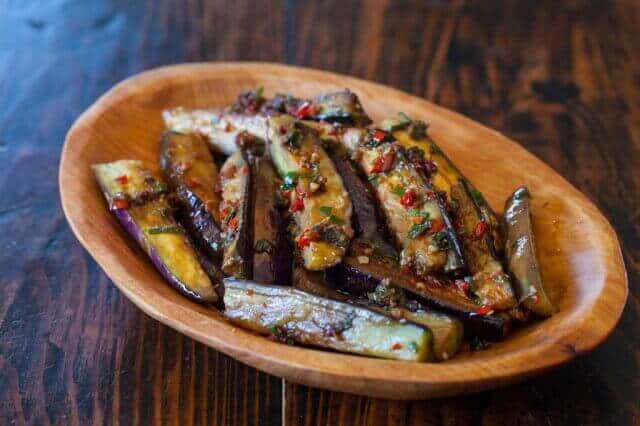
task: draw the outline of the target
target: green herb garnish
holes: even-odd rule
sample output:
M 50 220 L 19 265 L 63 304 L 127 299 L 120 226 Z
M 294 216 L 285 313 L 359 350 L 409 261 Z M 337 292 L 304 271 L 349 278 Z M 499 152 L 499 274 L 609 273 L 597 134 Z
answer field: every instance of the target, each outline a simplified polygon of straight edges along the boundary
M 321 206 L 319 209 L 320 214 L 324 217 L 328 217 L 332 215 L 332 207 L 326 206 Z
M 409 215 L 412 217 L 421 217 L 425 219 L 428 219 L 430 216 L 429 212 L 420 210 L 418 209 L 412 209 L 409 211 Z
M 299 149 L 301 146 L 303 137 L 301 133 L 297 130 L 293 130 L 287 139 L 287 144 L 290 149 Z
M 482 193 L 475 188 L 471 187 L 470 186 L 469 191 L 471 196 L 476 204 L 481 205 L 485 203 L 484 198 Z
M 414 224 L 410 229 L 408 233 L 408 237 L 411 239 L 415 239 L 427 231 L 431 228 L 431 222 L 427 220 L 419 224 Z
M 253 98 L 256 100 L 258 100 L 262 98 L 264 89 L 263 86 L 258 86 L 253 92 Z
M 332 215 L 329 217 L 329 221 L 333 224 L 339 225 L 343 225 L 344 224 L 344 220 L 334 215 Z
M 151 235 L 168 233 L 171 234 L 179 234 L 184 233 L 184 229 L 180 227 L 175 225 L 161 225 L 163 226 L 159 226 L 148 228 L 147 231 Z
M 442 250 L 445 250 L 449 248 L 450 244 L 449 237 L 448 235 L 444 230 L 433 235 L 433 241 L 436 246 L 437 247 Z
M 392 188 L 392 192 L 396 195 L 401 196 L 406 192 L 406 188 L 402 186 L 397 186 Z
M 378 185 L 378 176 L 375 175 L 368 178 L 369 181 L 373 187 L 377 187 Z
M 164 193 L 168 190 L 167 185 L 163 182 L 157 181 L 153 183 L 152 188 L 152 189 L 155 194 L 159 194 Z
M 416 120 L 417 121 L 413 121 L 409 132 L 411 138 L 414 139 L 421 139 L 425 137 L 426 136 L 427 124 L 422 121 Z
M 223 220 L 224 223 L 228 223 L 236 214 L 236 210 L 233 208 L 229 208 Z
M 299 175 L 298 173 L 294 171 L 290 171 L 285 174 L 284 178 L 283 183 L 281 186 L 282 189 L 287 190 L 292 189 L 296 184 L 298 177 L 299 179 Z
M 272 249 L 276 246 L 272 242 L 266 239 L 260 239 L 255 243 L 254 250 L 257 253 L 268 253 L 272 251 Z

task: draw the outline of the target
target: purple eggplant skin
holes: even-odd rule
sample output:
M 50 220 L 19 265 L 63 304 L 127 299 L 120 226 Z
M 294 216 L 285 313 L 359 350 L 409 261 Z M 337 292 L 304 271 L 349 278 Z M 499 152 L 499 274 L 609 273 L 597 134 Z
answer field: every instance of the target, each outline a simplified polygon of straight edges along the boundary
M 172 131 L 168 131 L 162 134 L 160 145 L 160 166 L 179 207 L 179 216 L 186 228 L 207 254 L 217 258 L 222 257 L 222 247 L 221 230 L 219 224 L 219 213 L 220 195 L 215 191 L 219 184 L 218 170 L 214 160 L 208 149 L 207 142 L 200 136 L 196 134 L 185 134 Z
M 253 214 L 253 281 L 265 284 L 285 285 L 290 282 L 291 266 L 291 248 L 287 237 L 286 224 L 279 211 L 278 194 L 281 182 L 268 157 L 258 157 L 251 159 L 252 199 L 254 209 Z
M 123 227 L 138 243 L 147 254 L 156 268 L 169 283 L 182 294 L 195 301 L 210 303 L 216 302 L 218 298 L 215 287 L 220 282 L 213 282 L 200 264 L 196 251 L 185 231 L 174 218 L 167 197 L 165 185 L 150 172 L 140 161 L 130 160 L 121 160 L 116 162 L 92 165 L 92 169 L 99 184 L 112 211 Z
M 385 228 L 385 223 L 375 204 L 375 197 L 363 179 L 359 175 L 355 165 L 350 161 L 350 156 L 344 147 L 336 143 L 328 142 L 326 146 L 326 150 L 342 179 L 352 204 L 353 208 L 352 224 L 357 238 L 368 242 L 383 254 L 389 257 L 398 258 L 398 253 L 389 242 L 388 232 Z

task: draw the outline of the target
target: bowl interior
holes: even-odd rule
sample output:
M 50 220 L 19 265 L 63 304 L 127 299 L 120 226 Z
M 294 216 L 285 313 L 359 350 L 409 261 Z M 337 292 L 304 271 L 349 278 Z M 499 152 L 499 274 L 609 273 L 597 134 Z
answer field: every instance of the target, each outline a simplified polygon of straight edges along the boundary
M 401 92 L 368 82 L 323 72 L 267 64 L 201 64 L 169 67 L 146 73 L 123 82 L 105 95 L 78 120 L 67 137 L 60 167 L 60 184 L 64 210 L 76 235 L 118 287 L 135 303 L 152 316 L 193 337 L 257 368 L 306 384 L 378 396 L 405 397 L 433 396 L 478 390 L 512 381 L 549 368 L 592 348 L 608 334 L 618 319 L 626 296 L 626 278 L 615 233 L 593 204 L 545 164 L 505 137 L 457 114 Z M 532 323 L 485 351 L 463 354 L 443 364 L 415 364 L 366 358 L 278 344 L 229 324 L 216 312 L 189 301 L 167 286 L 144 254 L 111 216 L 89 170 L 90 164 L 128 158 L 140 159 L 156 169 L 158 138 L 163 129 L 161 110 L 174 107 L 221 107 L 233 101 L 238 92 L 264 85 L 266 95 L 289 93 L 304 97 L 348 87 L 359 95 L 367 111 L 375 121 L 400 111 L 430 123 L 429 132 L 499 213 L 506 198 L 518 185 L 527 184 L 533 195 L 534 223 L 544 284 L 560 312 L 549 319 Z

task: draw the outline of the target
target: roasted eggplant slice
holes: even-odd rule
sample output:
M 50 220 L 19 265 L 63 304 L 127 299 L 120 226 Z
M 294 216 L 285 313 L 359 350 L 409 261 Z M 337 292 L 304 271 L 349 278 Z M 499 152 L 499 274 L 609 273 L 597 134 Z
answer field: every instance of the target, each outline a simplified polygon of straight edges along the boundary
M 165 194 L 166 186 L 146 169 L 142 162 L 133 160 L 121 160 L 115 162 L 92 165 L 92 170 L 105 196 L 110 208 L 126 230 L 133 236 L 148 255 L 157 269 L 172 286 L 187 296 L 198 301 L 211 302 L 218 301 L 214 285 L 200 264 L 196 253 L 183 228 L 175 220 Z
M 354 132 L 354 140 L 346 138 L 349 133 L 343 133 L 340 140 L 351 153 L 375 190 L 379 204 L 385 214 L 388 225 L 401 249 L 401 264 L 414 269 L 420 275 L 425 274 L 442 269 L 447 261 L 448 240 L 436 193 L 426 188 L 421 177 L 407 160 L 400 146 L 395 143 L 389 134 L 380 130 L 370 130 L 358 137 Z
M 286 235 L 285 223 L 278 210 L 278 193 L 281 182 L 272 165 L 269 158 L 257 158 L 252 161 L 253 196 L 252 196 L 254 208 L 253 221 L 253 281 L 265 284 L 286 284 L 290 281 L 291 261 L 291 252 Z
M 353 233 L 351 226 L 351 204 L 346 190 L 340 177 L 313 130 L 297 122 L 292 116 L 282 115 L 269 118 L 269 149 L 272 160 L 284 181 L 283 188 L 290 201 L 289 210 L 293 215 L 297 228 L 294 232 L 297 247 L 301 249 L 305 267 L 311 270 L 322 270 L 339 263 L 344 254 Z
M 323 347 L 339 351 L 392 359 L 415 361 L 428 361 L 432 355 L 432 343 L 430 331 L 413 324 L 404 323 L 364 308 L 316 296 L 288 287 L 262 285 L 248 281 L 226 278 L 224 282 L 225 291 L 224 295 L 225 315 L 234 323 L 262 334 L 270 334 L 283 341 L 292 341 L 307 345 Z
M 353 215 L 352 220 L 356 236 L 361 240 L 366 242 L 379 253 L 390 257 L 397 258 L 397 253 L 394 247 L 387 242 L 384 220 L 379 213 L 375 203 L 375 196 L 359 175 L 355 165 L 350 159 L 349 153 L 343 146 L 335 143 L 329 143 L 326 147 L 327 152 L 341 177 L 349 195 L 353 208 Z
M 399 120 L 390 123 L 389 120 L 383 122 L 383 127 L 393 130 L 393 136 L 406 151 L 407 155 L 422 172 L 424 178 L 429 180 L 436 189 L 446 195 L 449 204 L 455 206 L 453 227 L 462 247 L 467 266 L 473 278 L 472 289 L 484 304 L 499 310 L 506 310 L 514 308 L 516 304 L 509 277 L 504 271 L 500 261 L 495 254 L 492 233 L 495 228 L 485 218 L 479 205 L 486 205 L 481 194 L 464 178 L 453 164 L 426 134 L 426 124 L 415 121 L 411 121 L 407 119 L 409 124 Z
M 223 232 L 224 250 L 222 269 L 225 274 L 239 278 L 246 278 L 251 277 L 251 251 L 253 239 L 251 225 L 252 203 L 251 196 L 251 170 L 249 164 L 241 151 L 237 151 L 228 158 L 223 165 L 220 173 L 222 193 L 222 201 L 220 205 L 220 219 Z
M 542 282 L 536 254 L 535 242 L 532 225 L 532 219 L 530 203 L 530 193 L 526 187 L 520 187 L 510 196 L 506 203 L 504 216 L 506 235 L 506 259 L 508 270 L 514 281 L 520 302 L 529 310 L 541 316 L 550 316 L 555 312 L 555 308 L 546 294 Z
M 199 134 L 186 134 L 169 131 L 162 135 L 160 147 L 160 166 L 168 183 L 170 188 L 175 195 L 180 207 L 180 214 L 187 228 L 209 255 L 220 257 L 222 253 L 222 243 L 219 222 L 219 213 L 220 195 L 214 191 L 219 186 L 219 181 L 217 168 L 204 139 Z
M 431 331 L 433 338 L 433 350 L 435 360 L 442 361 L 450 358 L 458 352 L 464 334 L 462 323 L 458 320 L 451 316 L 430 310 L 413 301 L 408 301 L 402 290 L 391 286 L 381 284 L 377 286 L 374 292 L 369 294 L 367 299 L 355 299 L 344 293 L 339 292 L 330 285 L 325 278 L 323 272 L 315 271 L 308 271 L 298 265 L 294 265 L 293 272 L 293 285 L 298 289 L 318 296 L 340 301 L 358 304 L 375 311 L 401 321 L 406 320 L 422 326 Z M 392 298 L 387 295 L 393 293 Z

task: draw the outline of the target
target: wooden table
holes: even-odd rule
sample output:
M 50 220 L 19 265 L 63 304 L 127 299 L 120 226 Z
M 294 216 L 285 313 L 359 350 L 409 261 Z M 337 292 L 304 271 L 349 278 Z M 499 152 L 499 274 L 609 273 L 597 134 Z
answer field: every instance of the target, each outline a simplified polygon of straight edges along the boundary
M 640 40 L 640 4 L 637 0 L 606 2 L 508 1 L 486 0 L 455 3 L 440 1 L 332 1 L 322 2 L 268 1 L 49 1 L 0 2 L 0 340 L 0 424 L 172 423 L 177 424 L 428 424 L 638 424 L 640 420 L 640 291 Z M 428 401 L 399 402 L 328 392 L 288 383 L 240 364 L 146 317 L 116 290 L 71 234 L 58 203 L 57 162 L 65 133 L 77 115 L 116 82 L 141 70 L 178 61 L 261 60 L 298 64 L 345 73 L 395 86 L 463 113 L 512 137 L 551 165 L 597 203 L 619 233 L 629 274 L 630 297 L 618 328 L 601 347 L 564 368 L 516 386 L 483 394 Z

